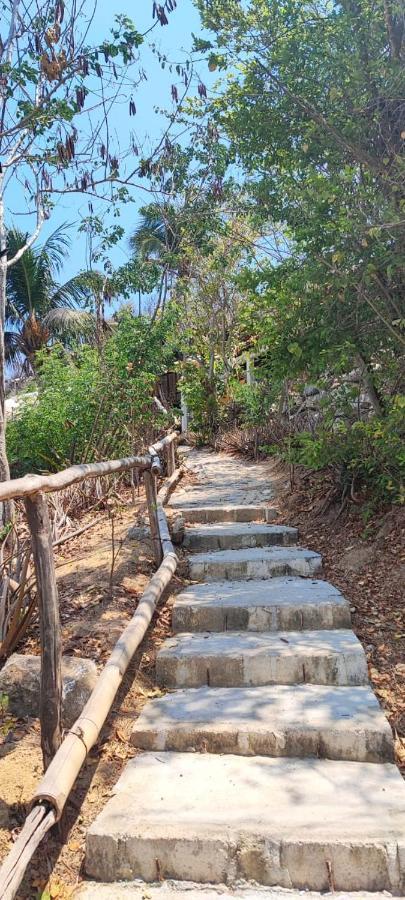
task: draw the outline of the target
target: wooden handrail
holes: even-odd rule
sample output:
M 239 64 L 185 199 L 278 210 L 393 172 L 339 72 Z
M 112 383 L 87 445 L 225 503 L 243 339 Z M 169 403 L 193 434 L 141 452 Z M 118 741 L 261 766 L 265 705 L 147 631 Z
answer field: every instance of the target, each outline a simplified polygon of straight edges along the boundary
M 106 475 L 115 474 L 135 468 L 142 470 L 147 470 L 151 468 L 152 462 L 151 456 L 149 455 L 131 457 L 97 463 L 81 464 L 75 465 L 54 474 L 44 476 L 32 474 L 0 483 L 0 502 L 5 500 L 28 496 L 38 492 L 49 493 L 63 490 L 87 478 L 93 479 Z
M 33 541 L 38 593 L 42 593 L 42 602 L 47 603 L 50 592 L 54 594 L 53 605 L 56 609 L 57 593 L 53 559 L 51 534 L 45 499 L 42 493 L 62 489 L 87 477 L 95 477 L 135 468 L 143 469 L 149 486 L 148 508 L 151 531 L 159 545 L 160 564 L 140 600 L 133 617 L 118 641 L 83 711 L 56 751 L 33 798 L 33 807 L 17 840 L 3 863 L 0 873 L 0 895 L 3 900 L 13 900 L 32 855 L 46 833 L 61 816 L 71 789 L 89 750 L 96 741 L 126 670 L 149 625 L 158 602 L 176 570 L 178 559 L 172 544 L 163 505 L 170 491 L 178 481 L 182 470 L 170 471 L 168 490 L 156 496 L 154 460 L 160 463 L 158 453 L 165 449 L 168 454 L 168 469 L 172 468 L 178 433 L 168 436 L 152 447 L 148 456 L 73 467 L 51 476 L 27 476 L 0 485 L 0 499 L 25 496 L 30 527 L 36 529 Z M 60 669 L 60 652 L 57 647 L 58 627 L 57 623 L 53 633 L 45 640 L 53 645 L 49 649 L 59 656 L 58 665 Z M 48 700 L 54 685 L 47 685 Z M 60 684 L 55 692 L 60 695 Z

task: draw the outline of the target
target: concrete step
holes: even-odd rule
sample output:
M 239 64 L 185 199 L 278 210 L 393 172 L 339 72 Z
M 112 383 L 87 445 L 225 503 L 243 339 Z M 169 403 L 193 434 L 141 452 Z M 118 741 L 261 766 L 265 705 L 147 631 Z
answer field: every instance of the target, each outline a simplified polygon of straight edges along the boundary
M 72 900 L 126 900 L 191 900 L 329 900 L 387 900 L 393 897 L 391 893 L 348 892 L 318 893 L 320 892 L 294 891 L 288 889 L 266 888 L 260 886 L 229 889 L 224 885 L 199 885 L 195 883 L 170 881 L 151 885 L 139 880 L 126 883 L 122 882 L 104 883 L 83 882 L 72 894 Z
M 273 684 L 288 684 L 303 683 L 345 685 L 360 685 L 368 683 L 368 672 L 364 650 L 352 631 L 346 630 L 324 631 L 258 633 L 242 632 L 204 633 L 191 633 L 179 634 L 165 641 L 157 656 L 156 665 L 156 676 L 159 684 L 168 688 L 209 686 L 214 687 L 231 687 Z
M 205 551 L 248 548 L 280 545 L 284 546 L 296 543 L 298 536 L 298 530 L 284 525 L 272 525 L 256 523 L 218 523 L 209 525 L 203 525 L 196 528 L 188 528 L 185 533 L 184 547 L 193 550 Z
M 280 575 L 289 575 L 310 576 L 314 575 L 321 569 L 322 563 L 321 556 L 313 551 L 294 547 L 269 547 L 238 550 L 223 550 L 215 552 L 196 553 L 189 557 L 189 572 L 191 580 L 204 581 L 263 579 Z
M 405 786 L 396 766 L 321 760 L 299 760 L 184 753 L 141 753 L 128 763 L 115 788 L 115 794 L 87 831 L 86 870 L 88 875 L 104 882 L 141 878 L 149 882 L 169 878 L 180 880 L 234 884 L 240 878 L 267 885 L 321 891 L 333 887 L 337 891 L 390 891 L 399 893 L 405 888 Z
M 132 743 L 138 748 L 144 750 L 194 751 L 237 754 L 244 756 L 259 755 L 277 757 L 291 756 L 302 758 L 312 756 L 323 758 L 381 763 L 394 761 L 392 731 L 370 687 L 329 687 L 314 685 L 280 685 L 275 687 L 223 688 L 203 688 L 179 690 L 148 702 L 135 723 L 132 733 Z
M 266 581 L 216 582 L 197 584 L 189 587 L 176 596 L 172 613 L 172 627 L 175 632 L 200 631 L 264 631 L 347 628 L 351 626 L 350 606 L 337 589 L 326 581 L 289 577 L 276 577 Z
M 188 505 L 185 500 L 185 505 L 181 504 L 177 505 L 175 499 L 168 503 L 170 507 L 179 511 L 184 518 L 186 523 L 201 523 L 203 524 L 225 522 L 272 522 L 277 516 L 278 512 L 274 507 L 259 505 L 234 505 L 198 506 L 195 507 Z

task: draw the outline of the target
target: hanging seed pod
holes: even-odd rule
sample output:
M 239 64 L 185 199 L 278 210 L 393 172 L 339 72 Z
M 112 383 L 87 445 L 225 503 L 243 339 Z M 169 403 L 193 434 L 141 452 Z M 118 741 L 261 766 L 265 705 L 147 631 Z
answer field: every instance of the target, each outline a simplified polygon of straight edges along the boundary
M 58 24 L 63 22 L 65 8 L 63 0 L 57 0 L 57 2 L 55 8 L 55 20 Z
M 101 144 L 100 150 L 100 154 L 102 159 L 105 160 L 106 154 L 106 148 L 104 144 Z
M 95 64 L 95 70 L 98 77 L 102 77 L 102 70 L 100 65 L 97 61 Z
M 39 53 L 41 52 L 41 46 L 40 39 L 38 34 L 35 34 L 34 40 L 35 48 L 36 52 Z
M 57 152 L 59 160 L 63 163 L 65 160 L 65 149 L 64 145 L 60 142 L 58 142 L 57 147 Z
M 178 103 L 178 93 L 176 85 L 172 85 L 171 88 L 171 95 L 174 102 Z
M 112 66 L 113 70 L 113 73 L 116 80 L 118 79 L 117 69 L 116 68 L 115 64 L 114 62 Z
M 134 116 L 136 113 L 136 107 L 135 103 L 131 97 L 131 99 L 129 105 L 129 112 L 130 116 Z
M 79 68 L 82 74 L 86 76 L 89 74 L 89 65 L 88 60 L 83 54 L 79 59 Z

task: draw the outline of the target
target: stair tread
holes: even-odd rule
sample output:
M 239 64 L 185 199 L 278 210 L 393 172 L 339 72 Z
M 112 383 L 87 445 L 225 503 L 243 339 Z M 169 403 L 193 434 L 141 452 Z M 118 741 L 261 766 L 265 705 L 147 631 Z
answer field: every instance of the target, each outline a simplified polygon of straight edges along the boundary
M 197 602 L 201 604 L 224 604 L 244 606 L 293 604 L 299 606 L 309 603 L 320 602 L 334 602 L 347 604 L 346 600 L 337 588 L 327 581 L 309 578 L 305 579 L 293 576 L 271 578 L 273 579 L 252 582 L 240 581 L 222 581 L 196 584 L 189 586 L 176 595 L 175 605 L 192 602 Z
M 323 890 L 329 888 L 327 861 L 337 890 L 380 890 L 403 886 L 404 869 L 405 789 L 399 772 L 394 765 L 307 759 L 303 760 L 222 755 L 157 752 L 140 754 L 127 765 L 115 788 L 115 794 L 91 826 L 87 835 L 87 872 L 107 881 L 113 867 L 115 879 L 137 877 L 155 881 L 157 864 L 162 877 L 221 882 L 233 877 L 249 877 L 267 884 Z
M 285 559 L 288 561 L 302 558 L 310 560 L 321 561 L 321 555 L 311 550 L 295 546 L 290 547 L 276 546 L 270 547 L 260 547 L 206 551 L 193 554 L 192 559 L 193 564 L 214 562 L 237 563 L 268 559 L 277 561 Z
M 356 759 L 368 761 L 393 761 L 393 742 L 390 726 L 373 692 L 368 686 L 348 687 L 336 687 L 312 685 L 279 685 L 268 687 L 215 688 L 205 687 L 179 690 L 149 701 L 143 709 L 133 728 L 132 741 L 138 748 L 150 750 L 176 750 L 205 749 L 211 752 L 239 753 L 243 755 L 297 756 L 317 755 L 334 759 Z
M 175 496 L 168 501 L 169 507 L 180 513 L 188 523 L 228 522 L 265 521 L 269 521 L 273 519 L 277 516 L 277 512 L 276 508 L 265 504 L 245 504 L 247 503 L 235 504 L 223 503 L 219 505 L 214 505 L 211 500 L 208 505 L 202 504 L 197 501 L 192 504 L 183 498 L 181 503 L 176 504 Z
M 297 539 L 298 533 L 297 529 L 284 525 L 270 525 L 266 523 L 238 522 L 233 523 L 226 522 L 187 526 L 184 538 L 184 547 L 194 550 L 231 549 L 276 545 L 292 545 Z
M 213 632 L 246 630 L 257 632 L 265 631 L 347 628 L 351 626 L 350 605 L 337 589 L 327 582 L 309 578 L 275 576 L 267 580 L 230 581 L 199 583 L 188 587 L 176 596 L 172 612 L 172 624 L 174 632 L 189 631 L 208 631 Z
M 318 553 L 304 548 L 293 546 L 251 547 L 250 548 L 218 550 L 192 553 L 188 559 L 190 577 L 198 580 L 217 581 L 223 579 L 256 579 L 272 577 L 282 575 L 298 575 L 312 577 L 322 567 L 322 557 Z
M 368 684 L 367 664 L 363 648 L 352 631 L 344 629 L 317 631 L 253 632 L 197 632 L 179 633 L 165 641 L 157 655 L 156 672 L 159 684 L 170 688 L 175 686 L 196 687 L 208 684 L 212 686 L 242 686 L 277 683 L 360 684 Z
M 264 632 L 254 633 L 247 632 L 203 633 L 180 633 L 166 640 L 158 653 L 158 657 L 170 655 L 179 656 L 194 656 L 202 653 L 206 656 L 211 654 L 215 655 L 232 656 L 236 655 L 253 656 L 260 651 L 286 656 L 294 655 L 298 652 L 308 655 L 322 654 L 328 652 L 339 654 L 346 650 L 355 648 L 360 653 L 364 653 L 362 646 L 354 633 L 348 629 L 337 629 L 335 630 L 311 631 Z

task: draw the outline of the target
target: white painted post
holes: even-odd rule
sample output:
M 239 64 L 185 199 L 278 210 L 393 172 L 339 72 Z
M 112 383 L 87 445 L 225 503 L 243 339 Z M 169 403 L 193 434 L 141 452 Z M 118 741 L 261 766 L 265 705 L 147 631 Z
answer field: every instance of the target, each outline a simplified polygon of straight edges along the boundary
M 252 363 L 252 357 L 248 352 L 246 355 L 246 381 L 248 385 L 253 385 L 255 382 L 254 369 Z
M 183 433 L 187 433 L 188 430 L 189 418 L 188 408 L 183 393 L 181 393 L 181 429 Z

